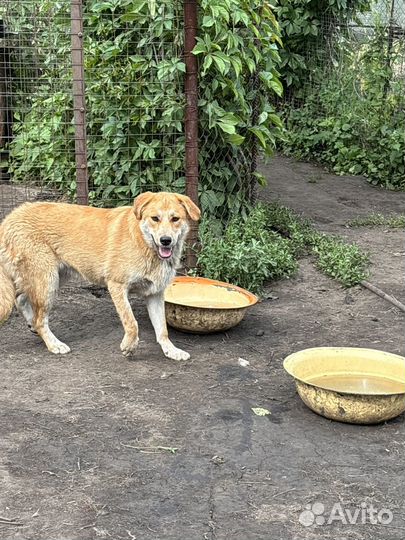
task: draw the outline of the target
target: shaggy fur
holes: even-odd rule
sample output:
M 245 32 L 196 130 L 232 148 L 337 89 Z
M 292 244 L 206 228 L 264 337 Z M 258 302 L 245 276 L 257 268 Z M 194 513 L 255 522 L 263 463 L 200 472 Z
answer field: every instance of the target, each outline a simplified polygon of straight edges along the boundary
M 57 339 L 48 327 L 48 315 L 59 286 L 72 273 L 78 273 L 92 283 L 107 287 L 125 330 L 121 348 L 124 355 L 132 354 L 138 343 L 138 327 L 128 300 L 128 291 L 133 290 L 140 296 L 145 297 L 149 315 L 155 330 L 157 340 L 166 356 L 176 360 L 189 359 L 189 354 L 175 347 L 168 338 L 164 308 L 164 291 L 173 278 L 180 260 L 183 244 L 189 229 L 188 220 L 199 220 L 200 212 L 196 205 L 187 197 L 179 194 L 146 192 L 136 198 L 133 207 L 124 207 L 113 209 L 102 209 L 59 203 L 25 203 L 6 217 L 0 226 L 0 322 L 6 320 L 10 314 L 14 303 L 29 325 L 44 341 L 48 349 L 55 354 L 64 354 L 70 351 L 69 347 Z

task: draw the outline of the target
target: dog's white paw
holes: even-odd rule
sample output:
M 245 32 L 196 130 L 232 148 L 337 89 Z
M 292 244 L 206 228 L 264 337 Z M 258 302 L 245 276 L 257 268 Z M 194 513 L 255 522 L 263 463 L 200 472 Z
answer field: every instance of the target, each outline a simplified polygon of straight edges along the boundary
M 172 344 L 168 345 L 164 344 L 166 345 L 162 345 L 162 349 L 165 356 L 173 360 L 180 361 L 188 360 L 190 358 L 190 354 L 184 351 L 173 346 Z
M 126 336 L 125 335 L 120 345 L 120 349 L 121 349 L 123 355 L 127 357 L 130 356 L 137 347 L 139 342 L 139 338 L 134 339 L 130 339 Z
M 54 354 L 66 354 L 70 352 L 71 350 L 69 346 L 58 340 L 56 341 L 51 343 L 49 347 L 48 346 L 49 351 L 53 353 Z

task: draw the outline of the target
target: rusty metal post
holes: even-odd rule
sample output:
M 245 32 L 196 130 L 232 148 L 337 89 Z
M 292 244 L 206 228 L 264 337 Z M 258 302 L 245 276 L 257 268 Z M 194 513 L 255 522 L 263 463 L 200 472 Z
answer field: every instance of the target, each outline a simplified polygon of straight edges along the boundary
M 255 175 L 257 170 L 258 154 L 258 143 L 256 137 L 252 137 L 251 142 L 250 155 L 251 159 L 250 168 L 250 179 L 249 177 L 250 184 L 248 187 L 248 192 L 250 203 L 254 205 L 257 203 L 257 179 Z M 254 127 L 257 125 L 259 117 L 259 111 L 260 101 L 259 94 L 260 88 L 259 69 L 257 66 L 255 72 L 253 75 L 251 80 L 254 99 L 253 97 L 252 109 L 251 122 Z
M 198 206 L 198 69 L 197 58 L 191 52 L 195 46 L 197 33 L 198 19 L 198 5 L 197 0 L 184 0 L 184 26 L 185 32 L 184 39 L 185 43 L 184 50 L 184 56 L 186 69 L 185 78 L 185 95 L 186 99 L 185 114 L 185 165 L 186 187 L 186 193 Z M 196 250 L 198 243 L 198 224 L 193 222 L 188 239 L 189 245 L 186 256 L 186 263 L 188 268 L 195 267 L 197 261 Z
M 74 111 L 75 139 L 76 178 L 77 186 L 77 204 L 88 205 L 88 175 L 87 152 L 86 123 L 85 91 L 84 70 L 83 37 L 83 9 L 82 0 L 71 0 L 71 46 L 73 81 L 73 107 Z

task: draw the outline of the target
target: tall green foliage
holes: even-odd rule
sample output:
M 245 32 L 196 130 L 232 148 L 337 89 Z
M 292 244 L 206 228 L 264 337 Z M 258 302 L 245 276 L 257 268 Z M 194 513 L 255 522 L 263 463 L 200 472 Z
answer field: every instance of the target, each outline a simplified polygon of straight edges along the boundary
M 323 70 L 319 67 L 315 74 L 316 80 L 313 88 L 307 95 L 304 105 L 297 108 L 286 106 L 287 135 L 284 144 L 284 149 L 289 153 L 301 159 L 316 159 L 326 164 L 338 174 L 360 174 L 366 176 L 372 184 L 378 184 L 390 189 L 405 189 L 405 87 L 402 79 L 395 77 L 392 67 L 395 63 L 396 58 L 404 58 L 405 48 L 403 44 L 395 44 L 391 54 L 391 63 L 387 63 L 387 37 L 384 31 L 377 31 L 373 38 L 363 42 L 341 39 L 339 46 L 339 70 Z
M 280 54 L 282 60 L 280 71 L 283 82 L 290 96 L 296 97 L 301 94 L 301 91 L 311 78 L 313 69 L 317 67 L 319 60 L 325 50 L 325 32 L 331 36 L 337 23 L 341 25 L 349 21 L 359 13 L 368 9 L 373 0 L 275 0 L 274 9 L 278 19 L 281 31 L 283 43 L 283 49 Z
M 95 204 L 122 204 L 148 187 L 183 190 L 185 186 L 184 171 L 184 104 L 183 83 L 185 67 L 181 54 L 183 46 L 182 1 L 158 2 L 151 0 L 88 0 L 85 5 L 86 14 L 84 43 L 88 109 L 89 163 L 92 188 L 90 195 Z M 281 94 L 282 88 L 277 69 L 279 61 L 278 45 L 280 41 L 278 25 L 270 6 L 260 0 L 203 0 L 199 7 L 199 38 L 194 53 L 198 56 L 200 67 L 199 100 L 201 149 L 200 156 L 200 197 L 204 211 L 218 215 L 243 210 L 250 170 L 250 150 L 254 141 L 270 154 L 282 123 L 270 103 L 271 94 Z M 41 71 L 35 90 L 29 99 L 28 113 L 16 116 L 15 139 L 11 147 L 11 172 L 15 181 L 33 181 L 64 189 L 67 183 L 69 195 L 74 197 L 75 191 L 70 55 L 70 37 L 67 25 L 70 1 L 41 2 L 34 15 L 44 23 L 33 39 L 36 59 Z M 28 3 L 14 6 L 15 29 L 27 31 Z M 260 85 L 251 84 L 257 77 Z M 254 114 L 253 103 L 259 110 Z
M 405 89 L 402 68 L 405 51 L 403 39 L 394 40 L 389 51 L 388 30 L 376 20 L 374 29 L 369 27 L 355 34 L 348 31 L 348 23 L 359 17 L 360 13 L 372 9 L 372 0 L 276 0 L 275 11 L 279 21 L 284 48 L 280 53 L 282 60 L 280 71 L 285 88 L 284 111 L 286 134 L 283 150 L 301 159 L 314 159 L 326 164 L 338 174 L 360 174 L 366 176 L 371 183 L 402 190 L 405 186 Z

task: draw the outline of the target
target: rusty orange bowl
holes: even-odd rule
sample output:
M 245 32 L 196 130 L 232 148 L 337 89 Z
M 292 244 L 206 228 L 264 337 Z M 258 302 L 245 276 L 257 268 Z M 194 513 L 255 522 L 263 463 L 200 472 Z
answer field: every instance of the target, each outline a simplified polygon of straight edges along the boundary
M 174 328 L 186 332 L 203 334 L 224 331 L 237 325 L 243 318 L 248 308 L 257 303 L 258 299 L 255 295 L 240 287 L 219 281 L 201 277 L 182 276 L 175 279 L 165 292 L 166 319 L 168 324 Z

